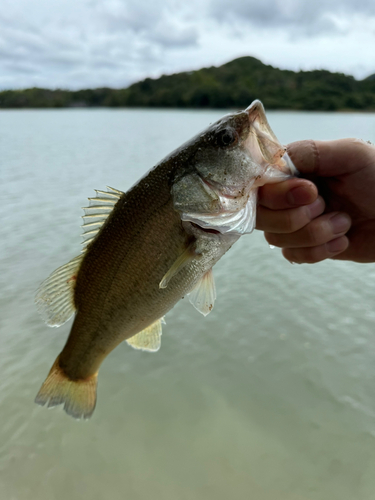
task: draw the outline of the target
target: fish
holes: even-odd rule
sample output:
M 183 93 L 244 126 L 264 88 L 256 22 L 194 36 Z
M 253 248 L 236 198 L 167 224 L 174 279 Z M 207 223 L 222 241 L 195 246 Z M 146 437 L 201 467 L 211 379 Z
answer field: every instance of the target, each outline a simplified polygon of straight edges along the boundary
M 65 413 L 77 419 L 90 419 L 96 405 L 97 379 L 100 365 L 112 350 L 124 340 L 135 349 L 151 352 L 160 350 L 163 318 L 181 298 L 187 296 L 194 307 L 205 316 L 212 310 L 216 297 L 212 268 L 241 236 L 252 232 L 255 226 L 258 187 L 268 183 L 279 182 L 297 174 L 296 169 L 268 123 L 262 103 L 257 99 L 247 109 L 226 115 L 189 140 L 162 160 L 126 192 L 107 187 L 107 191 L 97 190 L 85 212 L 83 225 L 85 244 L 83 252 L 53 272 L 38 288 L 35 299 L 38 310 L 49 327 L 59 327 L 75 315 L 67 342 L 55 361 L 35 400 L 37 404 L 52 407 L 64 404 Z

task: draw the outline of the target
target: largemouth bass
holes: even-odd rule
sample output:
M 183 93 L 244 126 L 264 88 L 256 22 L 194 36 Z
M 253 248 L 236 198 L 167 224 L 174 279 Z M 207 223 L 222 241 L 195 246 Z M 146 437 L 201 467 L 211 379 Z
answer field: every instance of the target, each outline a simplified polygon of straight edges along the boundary
M 75 319 L 67 342 L 52 367 L 36 398 L 38 404 L 52 406 L 63 404 L 65 412 L 76 418 L 90 418 L 95 408 L 98 369 L 105 358 L 123 340 L 136 349 L 157 351 L 160 347 L 163 316 L 187 293 L 193 306 L 205 315 L 212 310 L 216 296 L 212 267 L 240 237 L 254 230 L 258 187 L 271 182 L 278 182 L 295 173 L 295 168 L 269 126 L 261 102 L 255 100 L 246 110 L 226 115 L 166 157 L 126 193 L 110 188 L 106 191 L 99 191 L 86 210 L 84 229 L 86 247 L 83 253 L 55 271 L 39 288 L 36 297 L 37 306 L 47 324 L 56 327 L 62 325 L 75 313 Z

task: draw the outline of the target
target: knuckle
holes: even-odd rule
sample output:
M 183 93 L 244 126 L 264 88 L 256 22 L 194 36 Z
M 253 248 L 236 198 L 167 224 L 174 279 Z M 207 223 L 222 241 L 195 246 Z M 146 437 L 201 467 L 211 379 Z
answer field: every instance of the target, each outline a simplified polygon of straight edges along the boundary
M 329 257 L 324 244 L 319 246 L 302 248 L 294 249 L 283 249 L 283 254 L 286 259 L 292 262 L 300 264 L 312 264 L 317 263 Z
M 306 225 L 307 225 L 310 219 L 309 219 L 306 207 L 299 207 L 298 209 L 289 211 L 287 215 L 288 229 L 289 227 L 290 232 L 294 232 L 299 230 L 305 226 Z
M 278 231 L 285 233 L 293 233 L 299 230 L 305 226 L 309 221 L 305 207 L 300 207 L 298 208 L 281 211 L 279 216 L 278 223 Z
M 313 264 L 325 259 L 327 257 L 324 253 L 324 248 L 320 246 L 316 246 L 318 247 L 312 247 L 304 249 L 305 251 L 305 262 L 308 263 Z
M 331 236 L 331 231 L 329 225 L 326 221 L 318 220 L 314 220 L 305 226 L 306 234 L 306 242 L 313 247 L 321 244 L 326 242 Z
M 295 220 L 295 215 L 293 210 L 286 210 L 284 213 L 280 222 L 280 228 L 285 232 L 293 232 L 297 229 L 294 228 L 296 227 Z

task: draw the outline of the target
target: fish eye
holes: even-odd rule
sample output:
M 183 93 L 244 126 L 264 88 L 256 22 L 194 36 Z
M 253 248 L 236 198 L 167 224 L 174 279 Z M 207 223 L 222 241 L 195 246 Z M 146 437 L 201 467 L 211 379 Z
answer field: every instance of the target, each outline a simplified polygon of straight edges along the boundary
M 231 128 L 227 128 L 220 131 L 216 134 L 216 138 L 217 144 L 221 147 L 227 147 L 235 143 L 237 139 L 237 135 L 235 131 Z

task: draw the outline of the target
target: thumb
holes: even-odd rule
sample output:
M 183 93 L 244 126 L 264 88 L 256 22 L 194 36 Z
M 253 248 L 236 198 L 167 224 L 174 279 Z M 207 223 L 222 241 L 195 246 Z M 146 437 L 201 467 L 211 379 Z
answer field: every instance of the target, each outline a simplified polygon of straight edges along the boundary
M 287 147 L 287 152 L 296 167 L 301 174 L 316 174 L 317 165 L 319 162 L 319 154 L 316 146 L 316 142 L 312 140 L 304 140 L 291 143 Z
M 298 170 L 304 175 L 314 174 L 323 177 L 332 177 L 354 172 L 363 165 L 363 161 L 366 160 L 373 148 L 363 141 L 359 139 L 342 139 L 331 141 L 321 141 L 305 140 L 292 143 L 287 146 L 287 152 Z

